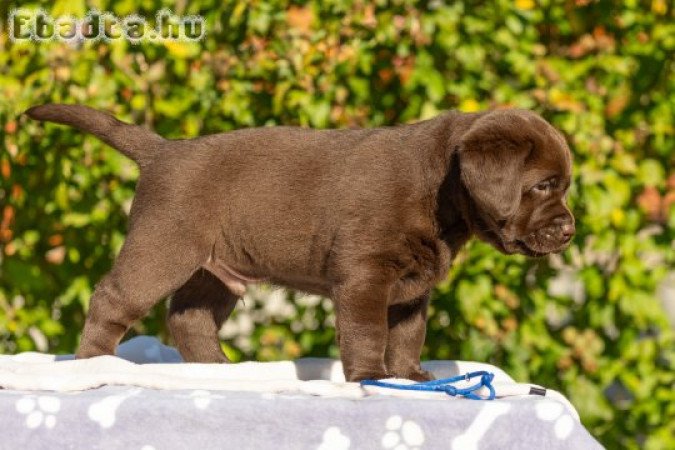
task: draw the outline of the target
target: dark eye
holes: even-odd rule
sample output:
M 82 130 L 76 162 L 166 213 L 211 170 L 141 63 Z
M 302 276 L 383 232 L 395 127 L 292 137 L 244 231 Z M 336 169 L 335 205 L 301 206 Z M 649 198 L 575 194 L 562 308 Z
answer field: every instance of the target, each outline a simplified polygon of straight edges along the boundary
M 555 179 L 549 179 L 536 184 L 532 189 L 533 191 L 541 193 L 546 193 L 550 192 L 553 187 L 555 187 Z

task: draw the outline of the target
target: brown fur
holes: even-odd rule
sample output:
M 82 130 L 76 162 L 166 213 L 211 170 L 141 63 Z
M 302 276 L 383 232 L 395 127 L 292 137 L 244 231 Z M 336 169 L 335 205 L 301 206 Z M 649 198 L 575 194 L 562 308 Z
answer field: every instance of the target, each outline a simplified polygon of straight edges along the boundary
M 420 367 L 419 358 L 424 339 L 429 291 L 444 277 L 455 254 L 473 234 L 506 253 L 522 253 L 534 256 L 564 249 L 574 231 L 573 219 L 564 202 L 571 171 L 571 154 L 561 135 L 540 117 L 528 111 L 512 110 L 472 114 L 449 112 L 427 121 L 394 127 L 347 130 L 313 130 L 289 127 L 255 128 L 185 140 L 166 140 L 143 128 L 119 122 L 110 115 L 80 105 L 42 105 L 26 111 L 31 118 L 67 124 L 96 135 L 139 163 L 141 172 L 130 217 L 128 237 L 114 265 L 95 289 L 77 357 L 112 354 L 131 323 L 143 317 L 160 299 L 174 293 L 168 321 L 177 346 L 187 361 L 225 362 L 216 334 L 248 282 L 263 281 L 330 297 L 335 301 L 338 339 L 347 380 L 394 376 L 420 380 L 430 378 Z M 558 180 L 548 188 L 539 183 L 552 177 Z

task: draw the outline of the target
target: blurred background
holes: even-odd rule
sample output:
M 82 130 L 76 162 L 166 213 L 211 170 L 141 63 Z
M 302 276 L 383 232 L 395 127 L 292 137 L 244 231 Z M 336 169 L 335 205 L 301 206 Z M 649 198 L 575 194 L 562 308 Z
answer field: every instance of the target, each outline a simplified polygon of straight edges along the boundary
M 151 126 L 166 137 L 190 137 L 245 127 L 284 124 L 321 128 L 388 125 L 430 118 L 447 108 L 465 111 L 516 107 L 536 110 L 565 133 L 576 158 L 570 198 L 579 230 L 569 251 L 538 260 L 502 255 L 484 243 L 474 242 L 467 246 L 434 294 L 424 358 L 486 361 L 501 367 L 518 380 L 535 382 L 563 391 L 574 403 L 592 434 L 610 448 L 675 448 L 675 171 L 675 11 L 669 1 L 560 0 L 470 1 L 257 1 L 61 0 L 54 2 L 2 2 L 0 44 L 0 353 L 34 350 L 67 353 L 75 350 L 93 287 L 110 266 L 121 245 L 138 170 L 133 163 L 91 137 L 65 127 L 37 125 L 19 114 L 30 106 L 47 102 L 81 103 L 111 111 L 121 119 Z M 331 303 L 325 299 L 263 286 L 252 289 L 222 331 L 223 347 L 232 360 L 274 360 L 310 356 L 337 356 Z M 179 14 L 202 14 L 206 19 L 207 38 L 197 43 L 168 42 L 133 45 L 125 41 L 78 43 L 11 43 L 5 19 L 11 7 L 41 7 L 53 15 L 72 14 L 80 17 L 91 7 L 121 15 L 136 13 L 151 18 L 164 6 Z M 165 305 L 160 305 L 130 333 L 158 335 L 170 343 L 164 323 Z

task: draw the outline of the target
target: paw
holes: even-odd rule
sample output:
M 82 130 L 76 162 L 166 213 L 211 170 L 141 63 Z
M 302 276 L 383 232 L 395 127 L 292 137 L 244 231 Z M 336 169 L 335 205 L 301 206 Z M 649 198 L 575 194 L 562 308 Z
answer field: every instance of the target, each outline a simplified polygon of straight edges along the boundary
M 434 380 L 435 378 L 431 372 L 423 370 L 420 368 L 416 368 L 416 369 L 404 371 L 392 371 L 395 378 L 406 379 L 421 382 Z
M 212 357 L 203 362 L 207 363 L 222 364 L 228 364 L 231 362 L 227 356 L 221 353 L 222 354 L 215 355 L 215 354 L 211 356 Z
M 418 382 L 429 381 L 434 380 L 435 378 L 431 372 L 420 369 L 419 369 L 414 372 L 407 375 L 409 376 L 405 377 L 411 380 L 418 381 Z
M 385 372 L 386 371 L 380 371 L 356 370 L 346 374 L 346 380 L 350 382 L 358 382 L 369 379 L 374 380 L 379 380 L 388 378 L 392 378 L 392 375 Z
M 115 348 L 105 348 L 102 346 L 91 344 L 82 343 L 79 348 L 75 355 L 75 359 L 86 359 L 98 356 L 107 355 L 115 355 Z
M 231 362 L 223 352 L 219 350 L 211 352 L 207 351 L 204 349 L 199 349 L 202 351 L 189 351 L 184 349 L 180 352 L 184 362 L 194 363 L 211 364 L 226 364 Z
M 217 359 L 213 362 L 221 364 L 227 364 L 231 363 L 231 361 L 226 355 L 222 354 L 217 357 Z

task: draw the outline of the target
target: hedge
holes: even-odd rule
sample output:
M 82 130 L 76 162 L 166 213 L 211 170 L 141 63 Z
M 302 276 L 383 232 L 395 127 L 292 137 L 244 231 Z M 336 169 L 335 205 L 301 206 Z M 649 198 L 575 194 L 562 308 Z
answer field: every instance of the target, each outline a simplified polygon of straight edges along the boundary
M 518 380 L 535 382 L 562 390 L 580 410 L 583 422 L 602 443 L 611 448 L 671 448 L 675 447 L 675 338 L 655 290 L 674 265 L 675 163 L 675 13 L 669 1 L 526 0 L 483 2 L 326 0 L 305 2 L 206 0 L 178 3 L 177 14 L 203 14 L 207 25 L 207 39 L 196 43 L 26 43 L 11 42 L 4 23 L 0 43 L 0 352 L 39 351 L 72 352 L 76 346 L 93 286 L 108 269 L 121 244 L 138 171 L 132 163 L 98 141 L 67 128 L 33 123 L 19 114 L 31 105 L 47 102 L 83 103 L 111 111 L 126 121 L 149 124 L 166 137 L 187 137 L 244 127 L 281 124 L 321 127 L 375 126 L 420 120 L 452 108 L 464 111 L 514 107 L 537 110 L 566 134 L 575 156 L 574 180 L 570 195 L 579 230 L 568 252 L 540 260 L 502 255 L 484 243 L 472 242 L 459 256 L 447 278 L 434 293 L 424 358 L 480 360 L 499 365 Z M 224 349 L 235 359 L 275 359 L 314 355 L 336 355 L 330 303 L 322 298 L 258 288 L 225 329 Z M 82 14 L 91 7 L 123 16 L 135 12 L 150 18 L 170 1 L 59 0 L 55 2 L 2 2 L 0 13 L 4 18 L 12 7 L 41 7 L 54 14 Z M 132 331 L 166 336 L 163 307 L 159 307 Z

